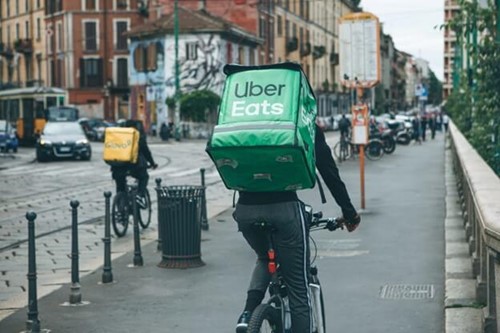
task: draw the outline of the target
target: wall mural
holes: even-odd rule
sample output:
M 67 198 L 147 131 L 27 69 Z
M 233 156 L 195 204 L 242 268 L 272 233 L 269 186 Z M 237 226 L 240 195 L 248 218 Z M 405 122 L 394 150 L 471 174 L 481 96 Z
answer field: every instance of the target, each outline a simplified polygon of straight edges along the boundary
M 217 35 L 204 35 L 200 36 L 190 36 L 182 41 L 179 48 L 179 64 L 180 82 L 181 92 L 186 93 L 198 90 L 208 89 L 220 95 L 221 94 L 225 78 L 222 72 L 222 68 L 225 63 L 225 56 L 222 44 L 223 43 Z M 167 91 L 168 96 L 173 96 L 175 92 L 175 69 L 173 44 L 166 50 L 173 65 L 169 67 L 166 83 Z M 197 50 L 195 59 L 187 59 L 186 45 L 190 43 L 196 43 Z
M 142 109 L 138 106 L 136 93 L 139 90 L 132 90 L 131 99 L 131 106 L 136 105 L 131 111 L 132 116 L 144 120 L 147 129 L 150 125 L 150 121 L 154 121 L 159 129 L 162 124 L 173 120 L 173 114 L 169 114 L 165 101 L 167 97 L 173 97 L 175 93 L 175 49 L 174 38 L 165 36 L 137 41 L 132 41 L 130 45 L 129 78 L 130 85 L 145 88 L 146 106 Z M 183 93 L 188 93 L 193 91 L 207 89 L 221 95 L 225 78 L 222 68 L 226 61 L 226 42 L 220 39 L 220 35 L 206 34 L 204 35 L 188 35 L 180 36 L 179 43 L 179 58 L 180 88 Z

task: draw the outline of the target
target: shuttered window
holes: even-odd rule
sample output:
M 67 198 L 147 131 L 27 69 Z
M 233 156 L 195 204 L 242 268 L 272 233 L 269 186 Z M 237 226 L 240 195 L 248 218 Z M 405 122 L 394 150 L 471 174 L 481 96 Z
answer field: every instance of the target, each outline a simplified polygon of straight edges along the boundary
M 97 35 L 96 22 L 85 22 L 85 51 L 97 51 Z
M 127 58 L 118 58 L 117 61 L 117 76 L 116 83 L 118 87 L 124 87 L 128 86 L 128 62 Z
M 127 50 L 127 38 L 123 35 L 127 30 L 127 21 L 120 21 L 116 22 L 116 40 L 115 44 L 117 50 Z
M 80 61 L 80 87 L 99 87 L 103 86 L 103 81 L 102 77 L 103 69 L 103 61 L 101 58 L 97 59 L 89 59 L 82 58 Z

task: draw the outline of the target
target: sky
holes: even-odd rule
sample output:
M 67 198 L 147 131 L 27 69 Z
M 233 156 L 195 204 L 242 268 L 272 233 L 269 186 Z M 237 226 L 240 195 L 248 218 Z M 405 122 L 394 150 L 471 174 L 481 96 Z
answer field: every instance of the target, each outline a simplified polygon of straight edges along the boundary
M 436 75 L 439 80 L 443 80 L 443 58 L 444 42 L 443 31 L 438 28 L 444 23 L 444 0 L 420 0 L 416 1 L 400 0 L 362 0 L 360 5 L 364 11 L 370 12 L 377 16 L 383 25 L 384 33 L 392 36 L 396 48 L 428 61 L 431 69 Z

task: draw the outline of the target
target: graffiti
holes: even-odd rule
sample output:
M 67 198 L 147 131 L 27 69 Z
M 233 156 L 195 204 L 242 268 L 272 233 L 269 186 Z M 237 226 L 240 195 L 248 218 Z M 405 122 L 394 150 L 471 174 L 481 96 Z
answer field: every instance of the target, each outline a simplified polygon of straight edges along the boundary
M 222 66 L 223 66 L 220 42 L 216 40 L 212 34 L 208 39 L 198 38 L 198 53 L 196 59 L 188 59 L 184 56 L 179 59 L 179 66 L 181 90 L 186 93 L 191 91 L 207 89 L 220 94 L 224 83 L 224 77 L 222 73 Z M 175 88 L 175 77 L 174 75 L 166 80 L 166 86 L 173 92 Z M 175 74 L 175 66 L 171 71 Z

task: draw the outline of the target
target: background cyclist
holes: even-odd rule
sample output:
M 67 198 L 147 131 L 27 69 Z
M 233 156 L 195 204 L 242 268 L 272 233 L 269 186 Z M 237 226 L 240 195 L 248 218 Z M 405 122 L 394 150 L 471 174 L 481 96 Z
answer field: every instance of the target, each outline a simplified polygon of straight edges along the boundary
M 128 174 L 137 179 L 138 181 L 138 193 L 136 198 L 137 202 L 141 208 L 146 208 L 146 200 L 144 194 L 146 190 L 149 178 L 149 175 L 147 170 L 148 164 L 155 170 L 158 166 L 155 162 L 147 143 L 146 136 L 142 122 L 139 120 L 127 120 L 122 127 L 131 127 L 136 129 L 140 132 L 138 155 L 137 163 L 121 166 L 111 166 L 112 177 L 116 183 L 116 192 L 125 192 L 127 184 L 126 179 Z
M 278 192 L 246 192 L 240 191 L 237 205 L 233 215 L 238 224 L 239 229 L 248 243 L 256 253 L 258 258 L 252 275 L 244 310 L 237 323 L 236 333 L 246 333 L 251 314 L 264 298 L 271 277 L 267 268 L 267 254 L 268 246 L 267 239 L 262 230 L 254 227 L 255 222 L 265 220 L 274 228 L 273 238 L 278 260 L 283 277 L 288 289 L 292 319 L 292 333 L 311 333 L 311 317 L 310 300 L 308 292 L 309 258 L 309 244 L 308 229 L 305 224 L 304 205 L 294 191 Z M 342 211 L 343 216 L 346 220 L 346 227 L 351 232 L 355 230 L 360 222 L 360 218 L 351 202 L 349 195 L 332 156 L 330 147 L 326 143 L 324 133 L 316 125 L 315 145 L 316 165 L 323 179 Z
M 342 116 L 340 120 L 338 125 L 341 136 L 343 139 L 347 139 L 349 136 L 349 132 L 351 127 L 351 123 L 349 119 L 347 118 L 345 114 L 342 114 Z

